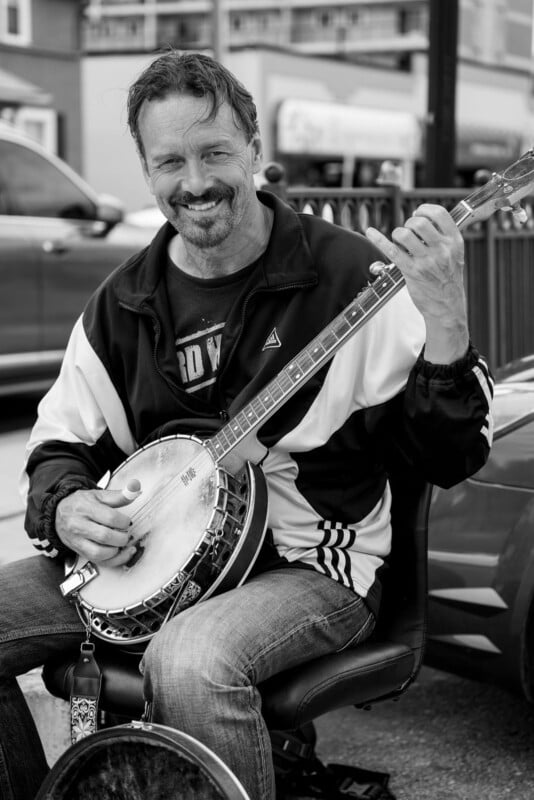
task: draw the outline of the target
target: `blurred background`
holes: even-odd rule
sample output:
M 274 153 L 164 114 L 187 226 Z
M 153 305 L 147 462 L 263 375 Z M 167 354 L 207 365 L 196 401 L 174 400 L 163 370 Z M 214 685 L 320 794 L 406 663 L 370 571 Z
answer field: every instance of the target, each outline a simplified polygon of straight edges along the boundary
M 170 46 L 214 53 L 247 85 L 257 104 L 266 162 L 274 160 L 284 165 L 290 185 L 345 187 L 374 185 L 383 159 L 393 159 L 400 165 L 402 186 L 470 186 L 478 168 L 498 169 L 531 145 L 534 132 L 531 0 L 287 0 L 4 0 L 0 7 L 0 115 L 64 159 L 98 191 L 116 194 L 131 212 L 151 202 L 125 125 L 125 100 L 128 85 L 160 49 Z M 440 157 L 436 159 L 431 150 L 438 136 Z M 437 174 L 437 160 L 444 171 Z
M 473 189 L 517 159 L 534 141 L 533 0 L 168 0 L 3 0 L 0 4 L 0 252 L 17 259 L 10 275 L 14 288 L 0 318 L 0 377 L 6 374 L 1 353 L 24 352 L 26 374 L 33 350 L 47 351 L 48 369 L 56 370 L 66 334 L 93 287 L 117 264 L 148 241 L 164 220 L 149 194 L 126 123 L 126 98 L 128 86 L 157 53 L 169 47 L 208 52 L 223 61 L 250 90 L 256 102 L 264 147 L 264 162 L 279 164 L 278 184 L 269 186 L 298 207 L 360 231 L 371 223 L 387 231 L 426 199 L 452 207 Z M 534 353 L 534 322 L 530 310 L 533 293 L 534 223 L 531 201 L 527 199 L 524 220 L 504 210 L 487 224 L 469 229 L 467 284 L 473 337 L 495 367 Z M 45 269 L 44 287 L 35 287 L 36 271 Z M 33 252 L 24 259 L 19 239 L 27 246 L 31 237 Z M 21 262 L 29 272 L 21 287 Z M 33 317 L 40 313 L 41 333 Z M 65 166 L 75 172 L 65 179 Z

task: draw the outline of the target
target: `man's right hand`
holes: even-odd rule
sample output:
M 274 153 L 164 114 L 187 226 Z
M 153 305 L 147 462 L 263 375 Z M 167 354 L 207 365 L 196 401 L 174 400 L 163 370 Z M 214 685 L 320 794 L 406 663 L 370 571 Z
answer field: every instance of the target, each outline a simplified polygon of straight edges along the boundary
M 120 566 L 128 562 L 136 551 L 135 545 L 129 544 L 131 516 L 119 509 L 132 502 L 119 490 L 105 490 L 101 489 L 87 490 L 82 489 L 74 492 L 61 500 L 56 508 L 55 527 L 58 536 L 65 545 L 81 556 L 95 563 L 103 563 L 110 567 Z

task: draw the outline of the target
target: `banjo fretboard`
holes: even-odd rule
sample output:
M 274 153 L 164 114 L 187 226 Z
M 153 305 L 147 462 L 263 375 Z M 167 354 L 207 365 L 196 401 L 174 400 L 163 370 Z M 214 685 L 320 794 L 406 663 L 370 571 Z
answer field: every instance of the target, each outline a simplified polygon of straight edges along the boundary
M 211 438 L 205 444 L 215 462 L 219 462 L 250 433 L 257 429 L 285 403 L 291 396 L 329 360 L 342 345 L 404 285 L 404 279 L 398 267 L 392 264 L 388 266 L 375 281 L 371 283 L 324 329 L 304 348 L 295 357 L 272 381 Z

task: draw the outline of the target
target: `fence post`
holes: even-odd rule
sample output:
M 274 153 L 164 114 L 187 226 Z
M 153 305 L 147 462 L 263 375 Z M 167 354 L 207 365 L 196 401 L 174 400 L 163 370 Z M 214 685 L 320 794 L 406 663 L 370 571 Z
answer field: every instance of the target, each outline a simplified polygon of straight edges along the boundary
M 397 184 L 391 184 L 388 188 L 390 189 L 391 197 L 392 219 L 392 228 L 401 226 L 404 222 L 402 210 L 402 192 L 401 187 Z
M 287 182 L 285 178 L 285 170 L 283 166 L 276 162 L 269 162 L 264 169 L 264 174 L 266 181 L 260 188 L 270 192 L 280 197 L 282 200 L 287 201 Z
M 496 223 L 493 217 L 486 219 L 485 228 L 485 235 L 487 258 L 488 280 L 488 357 L 491 368 L 494 369 L 500 364 L 499 343 L 499 302 L 497 272 L 496 247 L 495 227 Z

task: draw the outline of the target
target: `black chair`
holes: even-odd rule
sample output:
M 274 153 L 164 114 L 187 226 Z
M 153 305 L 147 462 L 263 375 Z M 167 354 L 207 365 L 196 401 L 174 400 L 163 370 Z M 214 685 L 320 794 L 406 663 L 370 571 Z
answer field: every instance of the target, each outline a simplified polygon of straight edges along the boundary
M 393 538 L 392 549 L 383 578 L 383 599 L 378 623 L 371 638 L 364 643 L 336 654 L 322 657 L 274 676 L 260 686 L 263 702 L 263 713 L 270 730 L 283 731 L 297 730 L 322 714 L 347 705 L 367 707 L 378 701 L 398 698 L 415 679 L 422 663 L 425 641 L 427 593 L 427 523 L 432 486 L 402 476 L 392 481 L 393 495 L 392 520 Z M 143 712 L 142 679 L 138 671 L 138 659 L 114 646 L 102 646 L 98 643 L 96 654 L 103 676 L 100 700 L 101 709 L 111 714 L 138 720 Z M 52 695 L 69 700 L 73 670 L 78 656 L 71 656 L 46 665 L 43 671 L 44 683 Z

